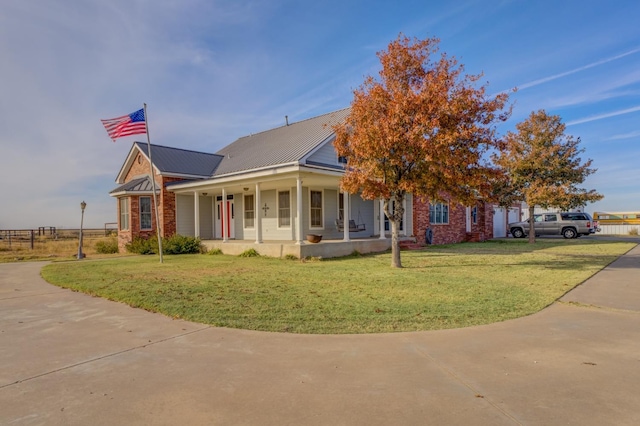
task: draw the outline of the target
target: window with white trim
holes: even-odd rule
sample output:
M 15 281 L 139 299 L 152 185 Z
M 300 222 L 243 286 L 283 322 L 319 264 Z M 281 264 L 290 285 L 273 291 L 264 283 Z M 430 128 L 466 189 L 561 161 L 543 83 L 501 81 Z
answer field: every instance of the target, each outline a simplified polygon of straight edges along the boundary
M 139 197 L 140 223 L 140 230 L 152 230 L 152 220 L 151 201 L 151 197 Z
M 342 221 L 344 218 L 344 193 L 340 192 L 338 194 L 338 219 Z
M 472 222 L 473 224 L 477 224 L 477 206 L 475 206 L 471 208 L 471 212 Z
M 290 191 L 283 191 L 278 193 L 278 227 L 291 227 L 291 220 L 290 197 Z
M 323 228 L 323 192 L 316 190 L 310 190 L 310 228 Z
M 430 224 L 449 224 L 449 207 L 448 203 L 430 203 L 429 210 Z
M 129 230 L 129 198 L 119 198 L 120 206 L 120 230 Z
M 244 195 L 244 224 L 245 228 L 254 228 L 255 211 L 254 194 Z

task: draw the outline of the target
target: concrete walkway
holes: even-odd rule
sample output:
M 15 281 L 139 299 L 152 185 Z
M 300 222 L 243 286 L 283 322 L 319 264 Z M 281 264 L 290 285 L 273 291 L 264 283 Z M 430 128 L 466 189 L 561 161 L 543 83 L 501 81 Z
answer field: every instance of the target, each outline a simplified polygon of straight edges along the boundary
M 318 336 L 255 332 L 212 327 L 177 320 L 51 286 L 38 277 L 42 263 L 0 264 L 0 425 L 474 425 L 640 425 L 640 245 L 632 250 L 546 310 L 528 317 L 491 325 L 444 331 L 371 335 Z

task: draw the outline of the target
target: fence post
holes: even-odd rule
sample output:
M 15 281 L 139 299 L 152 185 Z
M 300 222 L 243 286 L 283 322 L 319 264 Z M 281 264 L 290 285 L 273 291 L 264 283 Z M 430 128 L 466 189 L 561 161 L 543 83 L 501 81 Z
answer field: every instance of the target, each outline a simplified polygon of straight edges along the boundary
M 31 250 L 35 249 L 34 248 L 34 234 L 35 234 L 34 230 L 31 230 L 30 233 L 30 242 Z

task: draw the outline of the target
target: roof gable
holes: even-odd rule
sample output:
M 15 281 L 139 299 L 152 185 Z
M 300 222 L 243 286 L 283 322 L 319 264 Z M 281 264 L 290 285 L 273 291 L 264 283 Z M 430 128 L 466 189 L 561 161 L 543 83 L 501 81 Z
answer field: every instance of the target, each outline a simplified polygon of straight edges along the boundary
M 349 108 L 333 112 L 259 133 L 243 137 L 218 151 L 217 155 L 225 157 L 212 175 L 216 176 L 299 162 L 334 134 L 332 126 L 344 120 L 349 112 Z
M 175 174 L 208 177 L 212 175 L 222 160 L 222 156 L 215 154 L 194 151 L 157 145 L 152 144 L 152 153 L 153 165 L 159 170 L 161 174 Z M 139 150 L 148 158 L 148 145 L 141 142 L 135 142 Z

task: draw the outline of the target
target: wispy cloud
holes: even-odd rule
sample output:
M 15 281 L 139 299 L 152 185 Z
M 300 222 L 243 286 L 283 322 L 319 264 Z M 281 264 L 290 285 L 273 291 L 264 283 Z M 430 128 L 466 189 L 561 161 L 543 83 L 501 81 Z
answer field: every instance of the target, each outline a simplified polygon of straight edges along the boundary
M 526 83 L 519 85 L 517 89 L 521 90 L 536 86 L 555 80 L 583 71 L 611 62 L 612 62 L 630 55 L 640 52 L 640 47 L 621 54 L 598 61 L 561 73 L 546 77 Z
M 635 132 L 624 133 L 626 134 L 614 135 L 603 140 L 621 140 L 635 138 L 640 137 L 640 131 L 633 131 Z
M 595 115 L 588 117 L 567 122 L 566 125 L 568 126 L 580 124 L 599 120 L 617 116 L 626 114 L 638 111 L 640 111 L 640 106 L 636 106 L 634 107 L 603 114 Z

